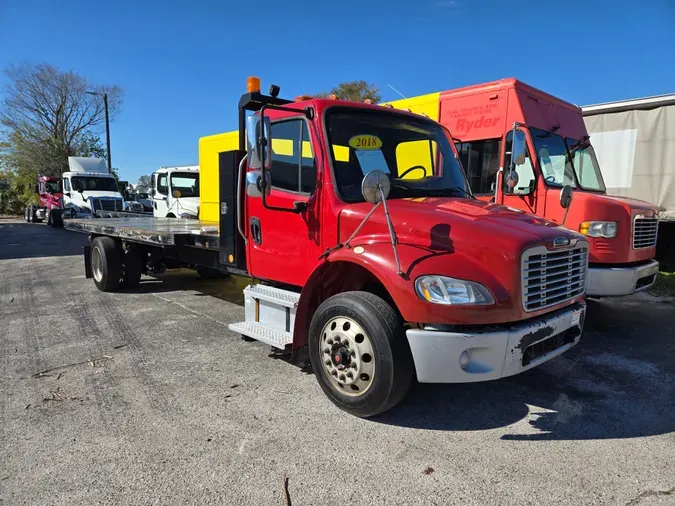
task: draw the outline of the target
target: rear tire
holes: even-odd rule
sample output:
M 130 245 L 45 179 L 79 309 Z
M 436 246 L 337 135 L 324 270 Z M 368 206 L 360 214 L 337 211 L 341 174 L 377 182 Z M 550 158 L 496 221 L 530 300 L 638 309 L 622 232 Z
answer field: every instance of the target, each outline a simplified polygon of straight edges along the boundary
M 34 208 L 31 204 L 28 209 L 28 219 L 30 223 L 35 223 L 36 221 L 35 209 Z
M 413 382 L 414 364 L 400 317 L 392 307 L 381 298 L 368 292 L 355 291 L 342 293 L 329 298 L 320 305 L 312 319 L 309 336 L 309 355 L 313 370 L 322 389 L 332 402 L 345 411 L 359 417 L 371 417 L 382 413 L 392 408 L 404 398 Z
M 24 221 L 28 223 L 29 221 L 28 207 L 27 206 L 24 210 Z
M 94 282 L 98 289 L 105 292 L 113 291 L 119 288 L 122 275 L 122 251 L 121 247 L 116 241 L 109 237 L 97 237 L 92 241 L 91 254 L 90 260 Z

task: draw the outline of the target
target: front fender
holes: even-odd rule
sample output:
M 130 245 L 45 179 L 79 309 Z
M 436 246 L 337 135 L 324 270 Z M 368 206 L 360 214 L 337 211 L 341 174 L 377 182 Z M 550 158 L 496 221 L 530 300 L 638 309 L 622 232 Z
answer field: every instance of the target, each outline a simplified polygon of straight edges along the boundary
M 359 264 L 373 274 L 387 290 L 404 320 L 410 323 L 461 324 L 500 323 L 514 319 L 514 307 L 508 289 L 502 285 L 486 266 L 460 252 L 444 250 L 436 250 L 413 244 L 400 243 L 397 248 L 403 276 L 398 276 L 391 243 L 383 242 L 367 244 L 349 249 L 343 248 L 330 256 L 330 261 L 349 261 Z M 493 293 L 496 303 L 490 306 L 452 306 L 430 303 L 417 296 L 414 285 L 416 278 L 428 274 L 434 274 L 478 282 L 484 285 Z
M 488 268 L 476 260 L 456 251 L 436 250 L 413 244 L 399 244 L 397 249 L 404 276 L 397 275 L 391 242 L 372 242 L 349 248 L 342 248 L 330 254 L 328 259 L 318 265 L 309 277 L 303 288 L 296 314 L 293 349 L 296 350 L 306 344 L 311 316 L 321 302 L 333 295 L 346 291 L 367 289 L 374 286 L 381 286 L 388 300 L 395 306 L 405 322 L 433 324 L 479 324 L 502 323 L 522 319 L 521 313 L 515 308 L 508 291 L 491 273 Z M 415 279 L 424 274 L 438 274 L 482 283 L 493 293 L 496 303 L 489 306 L 449 306 L 430 303 L 417 296 L 414 286 Z

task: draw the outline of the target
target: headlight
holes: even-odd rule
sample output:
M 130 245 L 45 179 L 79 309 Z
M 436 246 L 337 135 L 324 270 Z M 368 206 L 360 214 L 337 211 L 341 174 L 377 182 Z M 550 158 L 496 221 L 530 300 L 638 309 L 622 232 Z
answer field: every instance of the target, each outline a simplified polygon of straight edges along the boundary
M 191 212 L 182 212 L 179 217 L 182 219 L 197 219 L 197 215 Z
M 480 283 L 452 278 L 443 276 L 428 275 L 418 278 L 415 282 L 415 288 L 419 297 L 429 302 L 450 305 L 483 305 L 494 304 L 494 298 L 488 289 Z
M 579 229 L 580 233 L 589 237 L 597 237 L 612 238 L 616 236 L 617 230 L 617 222 L 593 221 L 581 222 Z

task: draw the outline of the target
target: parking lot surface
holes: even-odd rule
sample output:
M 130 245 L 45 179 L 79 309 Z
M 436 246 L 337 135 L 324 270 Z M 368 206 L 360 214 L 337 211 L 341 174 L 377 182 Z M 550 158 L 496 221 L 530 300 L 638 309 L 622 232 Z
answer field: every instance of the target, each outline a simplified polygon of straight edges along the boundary
M 272 355 L 267 345 L 245 341 L 227 329 L 229 323 L 243 319 L 241 290 L 247 281 L 239 278 L 205 282 L 187 270 L 144 279 L 138 289 L 128 293 L 101 293 L 85 276 L 80 252 L 86 236 L 16 220 L 0 220 L 0 504 L 61 505 L 121 504 L 284 505 L 282 477 L 286 472 L 291 505 L 603 504 L 648 505 L 675 504 L 675 303 L 646 294 L 590 303 L 582 342 L 567 354 L 512 379 L 469 385 L 416 385 L 404 403 L 374 420 L 361 420 L 336 409 L 323 394 L 312 374 Z

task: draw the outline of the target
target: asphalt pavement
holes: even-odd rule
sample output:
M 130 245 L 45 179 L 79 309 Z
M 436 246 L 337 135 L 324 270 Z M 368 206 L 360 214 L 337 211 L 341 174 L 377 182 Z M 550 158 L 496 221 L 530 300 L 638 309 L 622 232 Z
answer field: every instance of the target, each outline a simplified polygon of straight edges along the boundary
M 144 279 L 138 289 L 127 293 L 102 293 L 85 277 L 80 251 L 87 237 L 58 228 L 0 219 L 0 505 L 69 505 L 115 504 L 284 505 L 282 476 L 286 475 L 291 505 L 493 505 L 561 504 L 675 505 L 675 303 L 646 294 L 591 303 L 581 344 L 563 356 L 515 378 L 471 385 L 417 385 L 401 405 L 374 420 L 361 420 L 336 409 L 323 394 L 313 375 L 272 354 L 267 345 L 245 341 L 227 329 L 228 323 L 243 319 L 241 289 L 247 281 L 239 278 L 205 282 L 187 270 Z

